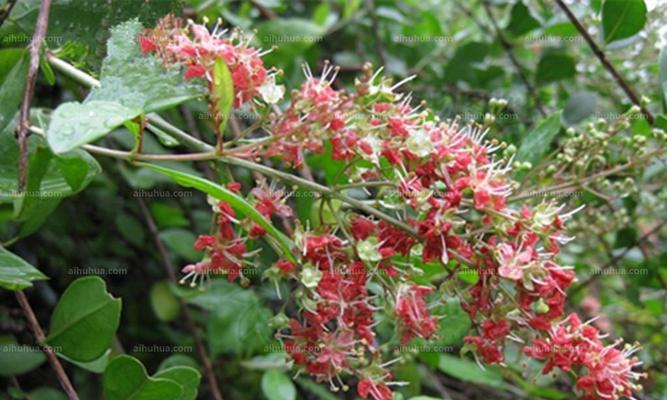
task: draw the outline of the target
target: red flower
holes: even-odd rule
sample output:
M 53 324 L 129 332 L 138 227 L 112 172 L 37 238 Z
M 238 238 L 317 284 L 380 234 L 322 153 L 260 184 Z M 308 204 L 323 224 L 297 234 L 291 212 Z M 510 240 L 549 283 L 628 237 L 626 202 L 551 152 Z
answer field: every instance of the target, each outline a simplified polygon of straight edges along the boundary
M 396 302 L 395 312 L 401 323 L 400 328 L 402 332 L 401 343 L 406 345 L 413 337 L 430 338 L 437 330 L 437 320 L 430 316 L 423 296 L 432 292 L 432 289 L 424 286 L 408 285 L 403 285 L 399 286 Z
M 141 52 L 144 54 L 155 52 L 157 49 L 157 47 L 154 40 L 148 37 L 143 35 L 139 35 L 138 40 Z
M 360 397 L 364 399 L 368 399 L 369 394 L 373 400 L 391 400 L 393 395 L 389 387 L 384 384 L 380 383 L 376 383 L 370 379 L 364 379 L 358 382 L 357 391 Z

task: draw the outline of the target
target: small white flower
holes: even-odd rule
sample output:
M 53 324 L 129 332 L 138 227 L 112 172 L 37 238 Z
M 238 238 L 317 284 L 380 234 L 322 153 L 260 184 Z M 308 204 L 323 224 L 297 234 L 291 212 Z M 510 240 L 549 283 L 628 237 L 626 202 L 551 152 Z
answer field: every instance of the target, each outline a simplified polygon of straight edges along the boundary
M 268 104 L 275 104 L 280 101 L 283 97 L 285 93 L 285 87 L 282 85 L 276 85 L 274 75 L 270 75 L 264 84 L 258 88 L 258 90 L 264 101 Z
M 423 157 L 427 156 L 432 153 L 433 149 L 433 144 L 428 134 L 421 129 L 411 133 L 410 137 L 406 140 L 406 145 L 409 151 L 418 156 Z

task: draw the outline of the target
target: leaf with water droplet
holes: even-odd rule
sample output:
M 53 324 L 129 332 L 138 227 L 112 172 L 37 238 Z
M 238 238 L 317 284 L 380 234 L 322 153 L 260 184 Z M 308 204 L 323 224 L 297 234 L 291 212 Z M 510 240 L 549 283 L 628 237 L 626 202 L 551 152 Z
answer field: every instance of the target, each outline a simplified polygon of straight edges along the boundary
M 128 120 L 132 119 L 141 114 L 141 110 L 126 107 L 117 102 L 96 100 L 83 103 L 72 102 L 63 104 L 54 111 L 47 133 L 48 144 L 55 153 L 63 153 L 74 149 L 84 144 L 92 142 L 102 137 Z

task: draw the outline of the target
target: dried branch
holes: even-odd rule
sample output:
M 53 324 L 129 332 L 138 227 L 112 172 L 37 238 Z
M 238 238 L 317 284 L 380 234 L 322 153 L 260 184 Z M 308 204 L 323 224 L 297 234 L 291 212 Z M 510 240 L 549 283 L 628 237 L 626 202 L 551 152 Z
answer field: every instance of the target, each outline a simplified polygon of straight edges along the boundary
M 19 168 L 18 189 L 19 193 L 25 191 L 27 175 L 27 162 L 28 158 L 27 149 L 27 141 L 28 131 L 30 126 L 29 121 L 30 106 L 34 94 L 35 84 L 39 67 L 39 61 L 41 45 L 45 37 L 48 25 L 48 17 L 50 8 L 51 0 L 42 0 L 40 7 L 36 28 L 30 46 L 30 63 L 24 90 L 23 97 L 20 109 L 20 114 L 17 134 L 19 142 Z
M 17 300 L 28 323 L 33 334 L 40 346 L 40 348 L 47 356 L 49 362 L 56 373 L 56 374 L 61 386 L 69 398 L 71 400 L 77 400 L 79 399 L 78 395 L 64 370 L 55 353 L 51 347 L 43 344 L 45 337 L 44 333 L 33 311 L 25 294 L 21 291 L 15 292 Z
M 10 15 L 13 8 L 17 1 L 18 0 L 8 0 L 6 4 L 1 8 L 0 9 L 0 26 L 3 26 L 2 25 L 9 15 Z
M 493 27 L 495 34 L 508 56 L 510 60 L 515 67 L 520 78 L 523 82 L 527 91 L 531 96 L 534 99 L 535 105 L 542 116 L 546 116 L 547 114 L 540 100 L 536 89 L 526 75 L 523 67 L 514 53 L 512 44 L 507 39 L 498 25 L 486 0 L 482 0 L 482 5 Z
M 606 57 L 604 53 L 591 37 L 583 25 L 562 0 L 555 0 L 558 5 L 565 13 L 570 21 L 576 28 L 587 43 L 595 55 L 612 76 L 634 105 L 640 107 L 641 111 L 651 125 L 654 123 L 654 117 L 641 103 L 640 99 L 618 71 Z
M 204 370 L 211 389 L 212 396 L 214 400 L 224 400 L 213 370 L 212 363 L 197 329 L 195 322 L 186 303 L 183 299 L 179 298 L 179 303 L 189 329 L 194 339 L 197 350 L 203 365 Z M 146 204 L 142 198 L 138 197 L 136 198 L 147 226 L 157 248 L 164 268 L 170 281 L 175 284 L 179 283 L 175 273 L 167 251 L 159 236 L 159 232 L 154 220 Z

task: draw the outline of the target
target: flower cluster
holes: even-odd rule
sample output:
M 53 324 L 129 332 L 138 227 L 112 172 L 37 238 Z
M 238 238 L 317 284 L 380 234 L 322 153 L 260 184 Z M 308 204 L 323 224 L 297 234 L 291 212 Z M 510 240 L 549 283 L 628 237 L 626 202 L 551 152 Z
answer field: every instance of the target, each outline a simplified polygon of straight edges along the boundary
M 632 397 L 633 391 L 640 391 L 642 387 L 633 381 L 642 378 L 644 374 L 634 372 L 633 368 L 641 364 L 637 357 L 630 357 L 638 350 L 638 346 L 625 345 L 624 349 L 620 350 L 616 347 L 622 340 L 618 341 L 612 345 L 605 346 L 601 341 L 602 336 L 597 329 L 588 323 L 582 323 L 577 314 L 570 314 L 567 318 L 549 330 L 547 338 L 536 338 L 531 345 L 524 348 L 524 352 L 531 357 L 545 361 L 543 373 L 547 373 L 555 367 L 567 372 L 572 371 L 575 367 L 584 368 L 585 372 L 577 377 L 576 387 L 582 394 L 582 398 L 586 400 L 603 399 L 615 399 L 623 397 Z
M 179 19 L 169 15 L 161 20 L 155 28 L 148 30 L 138 38 L 141 51 L 145 54 L 153 53 L 168 65 L 185 66 L 184 79 L 204 77 L 209 83 L 213 82 L 213 67 L 218 57 L 225 61 L 230 71 L 234 87 L 234 107 L 238 107 L 260 97 L 267 103 L 276 103 L 282 96 L 284 89 L 275 84 L 275 71 L 267 70 L 264 65 L 261 51 L 250 46 L 251 38 L 236 30 L 228 34 L 226 30 L 220 30 L 220 21 L 211 33 L 205 26 L 188 21 L 186 25 Z
M 567 287 L 576 279 L 571 267 L 558 264 L 559 247 L 571 240 L 564 234 L 565 224 L 577 210 L 566 212 L 552 201 L 518 208 L 510 205 L 512 158 L 495 154 L 504 146 L 496 140 L 484 140 L 487 132 L 479 126 L 461 123 L 458 119 L 442 121 L 424 105 L 411 106 L 411 97 L 397 90 L 412 77 L 395 84 L 367 66 L 351 91 L 332 87 L 338 69 L 327 64 L 321 76 L 316 78 L 307 67 L 304 85 L 293 92 L 285 112 L 273 114 L 266 128 L 272 135 L 242 154 L 255 158 L 279 158 L 294 169 L 304 165 L 306 152 L 329 154 L 332 159 L 346 162 L 340 174 L 360 196 L 366 195 L 386 214 L 361 216 L 350 211 L 337 211 L 336 224 L 323 224 L 315 232 L 298 227 L 292 233 L 297 261 L 280 260 L 264 275 L 290 286 L 297 311 L 281 326 L 277 335 L 297 367 L 336 389 L 348 389 L 341 375 L 356 376 L 358 393 L 364 399 L 391 400 L 392 374 L 382 356 L 374 328 L 378 316 L 393 321 L 401 343 L 437 337 L 440 317 L 428 311 L 447 296 L 457 296 L 472 322 L 474 333 L 465 338 L 464 351 L 471 350 L 479 362 L 504 364 L 505 347 L 510 343 L 534 343 L 526 349 L 526 355 L 546 362 L 545 373 L 555 367 L 578 374 L 577 387 L 584 399 L 615 399 L 631 395 L 642 375 L 632 370 L 640 363 L 630 356 L 633 350 L 604 345 L 598 331 L 570 315 L 563 323 Z M 155 54 L 167 63 L 186 65 L 186 78 L 201 76 L 210 80 L 210 70 L 217 57 L 223 58 L 233 73 L 236 107 L 275 89 L 261 89 L 276 83 L 261 61 L 261 54 L 235 33 L 227 37 L 190 22 L 185 30 L 177 20 L 167 19 L 139 38 L 143 52 Z M 226 203 L 217 204 L 218 233 L 199 237 L 194 247 L 207 251 L 203 262 L 185 267 L 186 278 L 222 270 L 234 281 L 248 256 L 245 240 L 266 234 L 263 228 L 253 223 L 241 224 L 249 235 L 244 240 L 237 237 L 230 224 L 239 222 Z M 282 195 L 263 186 L 252 191 L 257 210 L 267 218 L 276 215 L 289 218 L 293 214 Z M 425 263 L 437 263 L 448 278 L 438 289 L 415 283 Z M 475 284 L 450 288 L 460 268 L 475 270 Z
M 196 286 L 198 278 L 201 284 L 212 274 L 227 275 L 227 280 L 231 282 L 239 278 L 243 278 L 242 271 L 244 266 L 251 263 L 248 259 L 254 254 L 248 251 L 245 239 L 237 236 L 232 224 L 240 222 L 236 219 L 236 214 L 228 203 L 221 201 L 215 205 L 214 210 L 216 215 L 217 229 L 213 235 L 200 235 L 194 244 L 195 250 L 206 251 L 203 259 L 198 263 L 185 266 L 182 271 L 186 275 L 181 279 L 181 283 L 192 277 L 191 286 Z
M 413 268 L 396 268 L 396 257 L 420 255 L 421 262 L 440 261 L 445 268 L 463 266 L 477 270 L 477 284 L 461 295 L 462 307 L 468 312 L 478 334 L 467 336 L 465 350 L 471 350 L 486 363 L 503 363 L 507 339 L 518 342 L 531 335 L 548 336 L 564 315 L 565 291 L 575 278 L 572 268 L 558 264 L 557 257 L 561 245 L 572 239 L 564 235 L 564 225 L 577 210 L 567 212 L 553 202 L 544 202 L 533 207 L 525 205 L 518 209 L 507 205 L 513 184 L 509 174 L 512 160 L 492 155 L 502 147 L 495 141 L 483 141 L 487 132 L 470 125 L 461 126 L 457 120 L 441 121 L 428 110 L 410 106 L 410 96 L 395 92 L 403 82 L 396 84 L 368 70 L 356 83 L 356 93 L 331 88 L 334 70 L 327 66 L 319 79 L 307 72 L 305 84 L 294 93 L 288 111 L 274 120 L 273 141 L 267 147 L 264 156 L 279 156 L 292 166 L 301 166 L 304 153 L 330 151 L 332 158 L 349 162 L 345 173 L 349 181 L 366 188 L 367 193 L 386 207 L 399 209 L 404 221 L 415 231 L 413 236 L 385 221 L 378 223 L 358 218 L 349 223 L 354 237 L 366 249 L 371 237 L 375 252 L 357 252 L 362 261 L 376 261 L 374 272 L 395 277 L 391 282 L 397 295 L 394 302 L 397 325 L 405 344 L 415 337 L 432 337 L 437 331 L 436 318 L 431 316 L 422 297 L 433 289 L 410 284 Z M 630 369 L 637 363 L 627 359 L 627 354 L 614 349 L 613 353 L 626 368 L 612 368 L 604 371 L 613 381 L 632 382 L 641 376 Z M 373 185 L 363 185 L 370 180 L 396 189 L 369 192 Z M 598 398 L 618 398 L 622 393 L 617 390 L 609 397 L 602 393 Z M 579 364 L 587 370 L 589 365 Z

